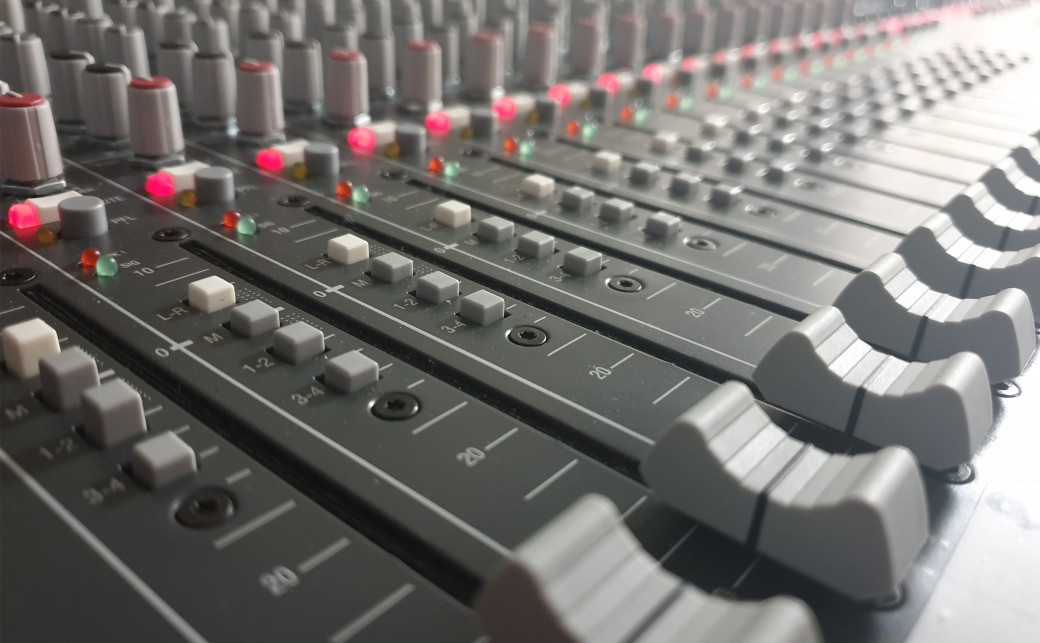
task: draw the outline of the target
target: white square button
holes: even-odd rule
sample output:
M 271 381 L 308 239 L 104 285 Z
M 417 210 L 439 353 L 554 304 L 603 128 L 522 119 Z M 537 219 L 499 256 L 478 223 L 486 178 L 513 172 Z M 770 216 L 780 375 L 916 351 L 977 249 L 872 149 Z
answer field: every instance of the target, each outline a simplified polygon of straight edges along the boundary
M 458 228 L 469 224 L 472 220 L 471 207 L 467 204 L 456 201 L 446 201 L 437 205 L 434 216 L 436 222 L 447 227 L 454 228 Z
M 38 317 L 30 320 L 10 325 L 2 330 L 2 347 L 7 370 L 19 379 L 27 379 L 39 375 L 39 363 L 40 359 L 60 352 L 59 340 L 55 329 Z
M 654 136 L 651 142 L 651 150 L 656 153 L 661 154 L 666 154 L 672 152 L 677 146 L 679 142 L 679 136 L 676 132 L 666 131 L 659 131 Z
M 526 195 L 536 198 L 543 198 L 552 194 L 555 187 L 555 181 L 552 179 L 543 175 L 534 174 L 526 177 L 522 183 L 521 190 Z
M 620 169 L 621 163 L 621 156 L 617 153 L 606 151 L 600 151 L 594 155 L 592 162 L 592 168 L 594 172 L 601 174 L 607 174 L 616 172 Z
M 188 289 L 188 298 L 190 306 L 206 314 L 215 312 L 234 305 L 236 301 L 234 285 L 218 276 L 211 276 L 190 283 Z
M 162 171 L 168 174 L 173 178 L 174 184 L 174 189 L 176 193 L 186 190 L 195 190 L 195 173 L 199 170 L 210 166 L 200 161 L 192 161 L 187 163 L 163 168 Z
M 40 225 L 58 222 L 60 218 L 59 211 L 59 204 L 66 199 L 83 195 L 75 191 L 67 191 L 60 193 L 46 196 L 27 199 L 26 202 L 35 206 L 39 216 Z
M 364 260 L 368 258 L 370 252 L 368 242 L 352 234 L 345 234 L 328 241 L 327 250 L 327 254 L 330 259 L 337 263 L 350 265 Z

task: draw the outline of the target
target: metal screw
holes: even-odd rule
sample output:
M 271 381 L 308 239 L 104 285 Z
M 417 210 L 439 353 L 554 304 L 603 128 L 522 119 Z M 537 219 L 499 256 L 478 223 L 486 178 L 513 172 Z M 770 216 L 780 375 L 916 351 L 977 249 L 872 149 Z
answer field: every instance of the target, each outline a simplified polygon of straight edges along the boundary
M 235 502 L 229 493 L 221 489 L 213 488 L 203 488 L 194 492 L 182 500 L 175 513 L 175 518 L 181 525 L 191 528 L 206 528 L 218 525 L 229 519 L 235 513 Z
M 548 335 L 541 329 L 537 327 L 528 325 L 514 327 L 508 334 L 507 338 L 516 345 L 527 347 L 534 347 L 544 345 L 548 339 Z
M 418 414 L 420 407 L 419 401 L 415 396 L 405 392 L 389 392 L 376 399 L 371 409 L 372 414 L 381 419 L 391 421 L 399 421 L 411 418 Z

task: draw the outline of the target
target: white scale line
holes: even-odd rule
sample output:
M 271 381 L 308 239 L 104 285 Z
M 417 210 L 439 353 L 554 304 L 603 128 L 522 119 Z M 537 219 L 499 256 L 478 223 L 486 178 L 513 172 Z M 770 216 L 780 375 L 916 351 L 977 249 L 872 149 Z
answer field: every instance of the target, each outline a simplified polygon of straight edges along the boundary
M 214 445 L 198 453 L 199 460 L 208 458 L 214 455 L 219 452 L 219 446 Z
M 13 308 L 2 311 L 0 311 L 0 315 L 6 314 L 11 312 L 15 312 L 19 310 L 21 310 L 25 308 L 25 306 L 20 306 Z
M 676 282 L 672 282 L 672 283 L 666 286 L 646 297 L 648 301 L 665 292 L 676 285 Z
M 454 407 L 444 412 L 413 430 L 411 434 L 416 435 L 424 431 L 445 418 L 453 414 L 468 405 L 468 401 L 464 401 Z
M 380 371 L 384 371 L 394 366 L 394 363 L 390 363 L 383 366 L 380 366 Z
M 401 324 L 423 337 L 448 349 L 461 353 L 467 358 L 540 392 L 562 404 L 569 406 L 647 445 L 653 445 L 653 441 L 645 436 L 556 392 L 529 380 L 520 377 L 511 370 L 480 357 L 464 351 L 450 341 L 412 325 L 406 324 L 403 320 L 384 310 L 351 296 L 338 291 L 337 295 L 397 324 Z M 262 253 L 239 243 L 239 249 L 275 265 L 301 278 L 322 287 L 328 285 L 311 276 L 281 263 Z M 700 344 L 682 336 L 653 326 L 644 321 L 626 315 L 625 318 L 736 361 L 751 367 L 756 365 L 726 354 L 722 351 Z M 171 209 L 163 207 L 166 212 L 187 222 L 205 232 L 223 241 L 227 241 L 226 237 L 217 232 L 201 226 L 191 219 Z M 143 199 L 140 195 L 82 166 L 67 162 L 136 197 Z M 230 163 L 252 171 L 251 167 L 232 157 L 206 150 L 207 153 L 224 159 Z M 277 178 L 280 182 L 325 198 L 320 192 Z M 386 223 L 403 231 L 414 233 L 411 229 L 388 220 L 384 219 Z M 343 204 L 338 204 L 346 209 L 363 214 L 370 214 L 366 211 Z M 483 259 L 475 255 L 466 255 L 490 265 L 499 265 L 491 261 Z M 609 309 L 592 301 L 578 298 L 589 304 L 605 310 Z M 559 292 L 566 293 L 563 289 L 549 287 Z M 285 417 L 293 418 L 290 414 L 285 413 Z M 431 241 L 431 237 L 423 237 Z M 230 380 L 236 384 L 238 380 Z M 496 541 L 495 545 L 502 547 Z
M 538 323 L 546 319 L 546 316 L 544 316 L 537 319 L 533 322 L 535 323 Z
M 742 242 L 726 251 L 722 255 L 723 257 L 727 257 L 735 253 L 748 245 L 748 241 L 742 241 Z
M 160 287 L 184 279 L 209 271 L 209 268 L 204 268 L 204 269 L 191 273 L 184 275 L 165 281 L 155 284 L 155 287 Z
M 178 435 L 182 434 L 190 430 L 190 425 L 183 425 L 171 430 L 171 433 Z
M 830 269 L 811 284 L 814 286 L 818 285 L 828 278 L 834 273 L 834 269 Z
M 588 333 L 584 333 L 574 339 L 548 353 L 547 356 L 550 357 L 585 337 Z
M 530 501 L 538 495 L 564 475 L 578 463 L 578 459 L 574 459 L 533 489 L 524 496 L 524 501 Z
M 440 200 L 439 198 L 435 198 L 425 201 L 405 207 L 404 210 L 406 211 L 434 203 Z
M 703 310 L 708 310 L 722 299 L 721 297 L 717 297 L 717 298 L 705 306 L 704 306 Z
M 298 571 L 304 574 L 312 571 L 350 544 L 350 539 L 343 537 L 300 563 L 297 566 Z
M 511 550 L 438 504 L 357 454 L 230 376 L 190 351 L 183 351 L 184 355 L 229 383 L 327 446 L 384 480 L 396 489 L 502 556 L 511 557 Z M 151 326 L 135 315 L 96 290 L 61 270 L 57 265 L 16 240 L 5 232 L 0 231 L 0 235 L 8 239 L 53 268 L 68 279 L 166 342 L 173 343 L 173 339 Z M 142 197 L 105 177 L 67 160 L 66 164 L 74 166 L 138 198 Z M 645 443 L 652 444 L 651 440 L 603 417 L 605 422 L 642 439 Z M 195 225 L 191 220 L 168 208 L 163 208 L 171 214 Z M 217 237 L 225 238 L 220 234 L 199 226 L 200 230 L 205 230 Z M 321 285 L 326 285 L 294 270 L 299 275 Z M 600 418 L 597 414 L 588 411 L 593 417 Z M 440 339 L 432 335 L 426 334 L 429 338 Z M 368 306 L 371 310 L 381 312 L 376 308 Z M 259 258 L 265 256 L 254 251 Z
M 155 266 L 156 269 L 162 268 L 184 261 L 188 260 L 189 257 L 183 257 L 161 264 Z
M 328 235 L 333 233 L 338 232 L 338 229 L 331 229 L 302 238 L 295 240 L 294 243 L 300 243 L 304 242 L 320 237 Z
M 146 410 L 145 409 L 144 414 L 146 417 L 154 414 L 159 412 L 163 410 L 162 404 L 157 406 Z
M 425 382 L 425 378 L 423 378 L 406 386 L 407 389 L 412 389 L 419 386 Z
M 693 525 L 676 543 L 663 554 L 659 560 L 659 564 L 662 565 L 679 549 L 700 526 L 700 523 Z
M 198 632 L 95 535 L 4 451 L 0 448 L 0 462 L 7 466 L 23 484 L 110 567 L 186 640 L 192 643 L 206 643 L 206 639 Z
M 692 378 L 688 376 L 682 380 L 678 383 L 666 391 L 660 396 L 652 402 L 652 405 L 656 405 Z
M 765 319 L 750 330 L 744 334 L 744 337 L 748 337 L 759 330 L 775 317 L 771 315 Z
M 648 499 L 648 495 L 643 495 L 625 510 L 619 517 L 619 523 L 623 522 L 637 509 Z
M 753 560 L 734 582 L 731 588 L 733 590 L 737 590 L 745 581 L 761 560 L 761 556 L 756 556 Z
M 115 371 L 111 369 L 110 369 L 100 372 L 99 375 L 99 379 L 105 379 L 114 375 L 115 375 Z
M 378 603 L 345 627 L 332 635 L 329 639 L 330 643 L 345 643 L 356 635 L 408 596 L 416 587 L 411 584 L 406 584 Z
M 214 547 L 218 550 L 222 550 L 246 536 L 281 516 L 296 507 L 296 501 L 290 500 L 248 522 L 219 538 L 214 541 Z
M 484 451 L 489 451 L 493 449 L 511 437 L 519 431 L 519 427 L 514 427 L 503 435 L 489 443 L 484 447 Z
M 252 474 L 251 470 L 249 468 L 245 468 L 226 477 L 225 482 L 229 485 L 234 484 L 248 477 Z
M 616 368 L 635 355 L 633 354 L 635 353 L 631 353 L 617 362 L 610 367 L 612 370 Z
M 316 222 L 316 219 L 307 219 L 307 220 L 294 224 L 287 226 L 288 228 L 293 229 L 308 225 Z

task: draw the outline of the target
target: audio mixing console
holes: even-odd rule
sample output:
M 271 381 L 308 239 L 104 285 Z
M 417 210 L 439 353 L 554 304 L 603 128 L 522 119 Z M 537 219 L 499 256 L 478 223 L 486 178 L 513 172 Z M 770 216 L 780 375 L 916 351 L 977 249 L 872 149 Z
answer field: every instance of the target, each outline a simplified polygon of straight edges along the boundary
M 1040 532 L 1037 342 L 1040 278 L 1040 5 L 1029 1 L 747 0 L 0 0 L 0 320 L 3 367 L 0 373 L 0 637 L 5 641 L 755 642 L 1036 641 Z

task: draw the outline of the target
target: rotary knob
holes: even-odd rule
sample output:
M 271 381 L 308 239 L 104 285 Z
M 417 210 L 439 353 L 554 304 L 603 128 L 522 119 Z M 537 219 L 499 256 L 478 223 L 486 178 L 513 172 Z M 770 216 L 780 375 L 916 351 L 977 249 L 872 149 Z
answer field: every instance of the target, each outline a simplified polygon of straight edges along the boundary
M 129 85 L 129 111 L 131 147 L 136 161 L 151 166 L 159 165 L 170 161 L 184 159 L 184 143 L 176 88 L 170 79 L 159 76 L 147 78 L 135 78 Z
M 4 193 L 37 195 L 50 193 L 64 188 L 63 164 L 50 104 L 41 95 L 8 93 L 0 96 L 0 130 L 4 135 L 4 144 L 0 146 L 0 179 Z
M 465 72 L 465 84 L 466 92 L 476 98 L 487 99 L 501 94 L 504 81 L 504 50 L 502 38 L 495 32 L 486 31 L 474 34 L 469 40 L 466 59 Z
M 427 112 L 439 109 L 441 105 L 442 70 L 441 49 L 435 40 L 409 42 L 404 53 L 403 78 L 401 86 L 401 96 L 405 109 L 420 112 Z
M 368 69 L 366 56 L 359 51 L 349 50 L 333 50 L 330 54 L 326 75 L 325 89 L 326 97 L 325 106 L 327 119 L 336 123 L 356 124 L 366 119 L 369 110 L 368 93 Z
M 282 90 L 279 70 L 272 62 L 251 60 L 246 59 L 239 64 L 237 76 L 238 80 L 237 107 L 238 126 L 242 136 L 259 140 L 265 140 L 281 136 L 284 129 L 284 119 L 282 109 Z

